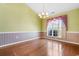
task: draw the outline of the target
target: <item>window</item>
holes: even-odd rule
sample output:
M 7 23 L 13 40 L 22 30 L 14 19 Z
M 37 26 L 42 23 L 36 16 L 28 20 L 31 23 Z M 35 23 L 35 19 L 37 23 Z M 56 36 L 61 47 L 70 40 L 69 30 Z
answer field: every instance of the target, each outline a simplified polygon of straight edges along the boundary
M 65 25 L 62 19 L 60 18 L 56 19 L 54 19 L 48 23 L 47 30 L 47 36 L 56 37 L 57 37 L 61 38 L 63 33 L 62 34 L 63 30 L 64 28 L 65 30 Z

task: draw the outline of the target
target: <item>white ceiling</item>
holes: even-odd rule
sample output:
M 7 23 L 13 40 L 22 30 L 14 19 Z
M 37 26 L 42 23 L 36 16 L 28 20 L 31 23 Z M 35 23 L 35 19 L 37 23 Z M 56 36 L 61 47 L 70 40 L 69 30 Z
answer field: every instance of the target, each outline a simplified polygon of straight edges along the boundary
M 79 3 L 27 3 L 27 5 L 33 9 L 36 13 L 40 13 L 44 10 L 43 9 L 49 13 L 49 15 L 51 15 L 61 12 L 72 10 L 72 9 L 79 8 Z

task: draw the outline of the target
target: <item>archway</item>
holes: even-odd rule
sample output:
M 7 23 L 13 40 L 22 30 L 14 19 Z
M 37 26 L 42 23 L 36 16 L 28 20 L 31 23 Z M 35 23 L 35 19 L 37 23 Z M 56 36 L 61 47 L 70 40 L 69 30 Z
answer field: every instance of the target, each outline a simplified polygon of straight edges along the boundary
M 66 33 L 67 27 L 63 19 L 64 18 L 59 17 L 61 18 L 55 18 L 52 20 L 48 22 L 47 27 L 47 36 L 50 37 L 61 38 L 65 38 L 66 37 Z M 67 19 L 66 18 L 66 20 L 67 20 Z

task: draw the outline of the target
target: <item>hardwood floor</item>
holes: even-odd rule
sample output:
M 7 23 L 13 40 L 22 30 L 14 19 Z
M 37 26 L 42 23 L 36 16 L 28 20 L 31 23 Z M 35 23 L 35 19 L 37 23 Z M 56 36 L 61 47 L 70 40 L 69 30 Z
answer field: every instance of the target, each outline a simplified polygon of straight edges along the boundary
M 3 56 L 78 56 L 79 54 L 79 45 L 70 44 L 70 43 L 61 42 L 53 40 L 47 39 L 36 39 L 38 40 L 33 40 L 26 42 L 14 45 L 1 48 L 0 49 L 0 55 Z

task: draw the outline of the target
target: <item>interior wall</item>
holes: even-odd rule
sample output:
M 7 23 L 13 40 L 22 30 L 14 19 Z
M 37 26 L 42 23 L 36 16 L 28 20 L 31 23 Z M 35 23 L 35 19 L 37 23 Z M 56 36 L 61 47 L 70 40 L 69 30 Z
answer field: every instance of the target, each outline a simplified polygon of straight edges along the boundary
M 65 12 L 62 12 L 54 15 L 51 17 L 55 17 L 63 15 L 67 15 L 68 23 L 68 31 L 71 32 L 69 31 L 73 32 L 71 31 L 75 32 L 79 32 L 79 26 L 78 28 L 79 22 L 79 8 L 75 9 Z M 42 28 L 42 32 L 46 32 L 46 27 L 47 19 L 43 20 L 42 21 L 42 26 L 43 24 Z M 50 16 L 49 18 L 51 18 Z
M 25 32 L 23 31 L 27 32 L 31 31 L 31 32 L 35 31 L 36 32 L 40 32 L 41 30 L 41 21 L 37 15 L 34 11 L 31 11 L 33 10 L 26 5 L 27 4 L 18 3 L 14 3 L 10 4 L 9 3 L 5 4 L 0 4 L 0 32 L 16 32 L 21 31 Z
M 69 27 L 68 31 L 72 31 L 79 32 L 79 26 L 78 28 L 79 24 L 79 7 L 78 9 L 72 10 L 69 12 L 68 13 L 68 29 Z
M 79 8 L 76 9 L 75 9 L 68 11 L 59 13 L 52 16 L 53 17 L 62 16 L 63 15 L 67 15 L 68 27 L 68 29 L 64 39 L 64 41 L 70 41 L 68 42 L 78 43 L 79 45 Z M 42 26 L 43 24 L 42 29 L 43 34 L 41 34 L 45 36 L 42 37 L 46 37 L 46 36 L 45 32 L 46 34 L 46 27 L 47 19 L 51 18 L 50 16 L 49 18 L 42 20 Z M 63 39 L 62 38 L 62 40 L 63 40 Z
M 12 45 L 17 43 L 24 42 L 30 39 L 37 39 L 37 37 L 41 36 L 39 35 L 41 31 L 41 20 L 35 12 L 29 7 L 25 4 L 23 3 L 3 3 L 1 4 L 0 5 L 0 47 L 7 46 L 8 45 Z

